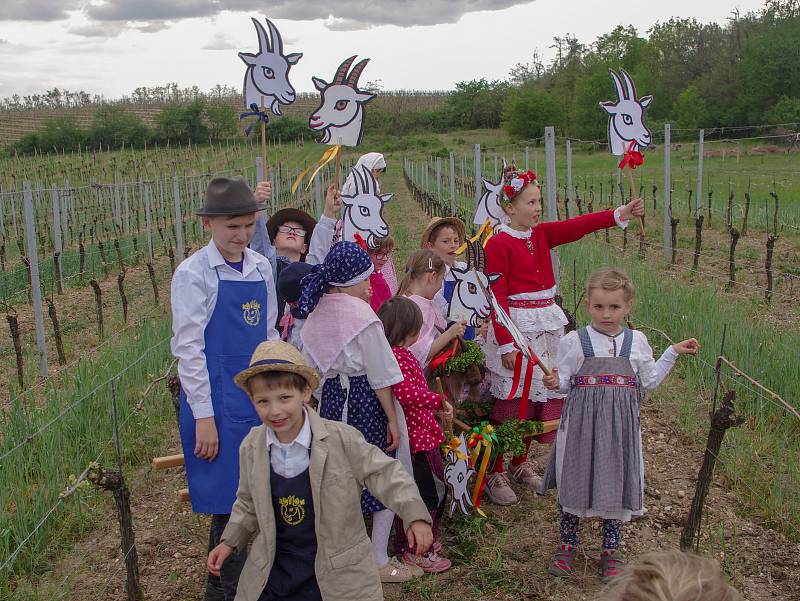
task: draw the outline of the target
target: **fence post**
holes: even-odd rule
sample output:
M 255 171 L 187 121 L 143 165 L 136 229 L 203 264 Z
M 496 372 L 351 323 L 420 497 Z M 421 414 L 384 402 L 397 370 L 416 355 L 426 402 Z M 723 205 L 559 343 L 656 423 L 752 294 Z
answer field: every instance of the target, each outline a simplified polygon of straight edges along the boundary
M 456 194 L 455 167 L 455 158 L 453 152 L 450 152 L 450 185 L 451 207 L 450 214 L 455 216 Z
M 474 148 L 475 160 L 475 167 L 473 180 L 475 188 L 475 205 L 476 207 L 481 197 L 482 181 L 482 177 L 481 148 L 480 144 L 475 144 Z
M 702 212 L 702 194 L 703 172 L 704 148 L 704 131 L 702 128 L 699 133 L 698 152 L 698 168 L 696 194 L 696 213 L 695 217 L 699 218 Z
M 146 233 L 148 253 L 148 262 L 152 263 L 153 259 L 152 223 L 151 208 L 151 189 L 149 183 L 145 183 L 144 189 L 145 211 Z
M 61 256 L 63 251 L 63 247 L 61 227 L 61 211 L 60 202 L 57 189 L 54 187 L 51 191 L 51 196 L 53 219 L 53 226 L 55 253 L 56 269 L 57 286 L 59 294 L 63 294 L 63 282 L 61 266 Z
M 556 202 L 557 186 L 555 156 L 555 133 L 553 125 L 545 128 L 546 173 L 547 198 L 548 204 L 548 221 L 557 221 L 557 209 Z M 558 257 L 555 251 L 551 249 L 551 258 L 553 267 L 553 271 L 556 283 L 559 283 Z
M 30 267 L 31 283 L 31 294 L 34 313 L 37 349 L 39 356 L 39 369 L 41 377 L 47 377 L 48 373 L 47 354 L 42 306 L 42 300 L 36 237 L 35 232 L 35 226 L 33 200 L 30 182 L 26 180 L 23 184 L 25 222 L 28 257 Z
M 130 224 L 130 213 L 129 194 L 129 190 L 126 184 L 123 191 L 124 215 L 124 232 L 126 237 L 130 237 L 131 233 Z
M 671 125 L 667 122 L 664 127 L 664 196 L 663 219 L 663 249 L 665 257 L 671 258 L 671 166 L 670 162 L 671 140 Z
M 441 157 L 436 157 L 435 173 L 436 177 L 436 193 L 437 203 L 441 203 Z
M 527 171 L 530 169 L 529 164 L 529 148 L 527 145 L 525 148 L 525 170 Z
M 573 217 L 573 208 L 574 192 L 572 174 L 572 154 L 571 141 L 567 139 L 566 144 L 567 177 L 567 217 L 569 218 Z
M 175 226 L 176 242 L 179 262 L 183 261 L 184 257 L 184 246 L 183 227 L 182 210 L 180 202 L 180 185 L 178 176 L 174 176 L 173 181 L 173 190 L 175 213 Z

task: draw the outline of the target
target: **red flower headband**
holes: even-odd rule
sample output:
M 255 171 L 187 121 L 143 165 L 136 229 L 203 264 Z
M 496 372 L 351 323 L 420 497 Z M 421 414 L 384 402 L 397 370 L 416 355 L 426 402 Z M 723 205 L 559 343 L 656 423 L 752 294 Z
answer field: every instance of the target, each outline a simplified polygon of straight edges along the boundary
M 530 170 L 523 172 L 515 170 L 511 170 L 506 178 L 506 182 L 503 188 L 503 200 L 505 203 L 509 202 L 526 186 L 532 183 L 536 183 L 536 176 L 534 172 Z

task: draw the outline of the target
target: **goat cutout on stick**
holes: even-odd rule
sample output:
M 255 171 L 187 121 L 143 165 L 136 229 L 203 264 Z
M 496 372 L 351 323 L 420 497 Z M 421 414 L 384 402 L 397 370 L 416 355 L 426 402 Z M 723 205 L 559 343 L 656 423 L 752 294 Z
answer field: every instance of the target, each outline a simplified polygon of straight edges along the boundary
M 389 234 L 389 227 L 382 213 L 384 205 L 392 199 L 393 194 L 380 194 L 376 180 L 370 169 L 364 165 L 351 168 L 356 189 L 354 194 L 341 195 L 344 211 L 342 218 L 342 240 L 349 241 L 356 241 L 356 234 L 360 235 L 370 248 L 376 248 L 378 239 L 385 237 Z
M 491 303 L 484 291 L 502 275 L 498 274 L 485 275 L 485 253 L 480 241 L 468 241 L 466 248 L 467 265 L 465 269 L 454 267 L 450 269 L 455 281 L 455 286 L 449 303 L 447 316 L 450 321 L 466 321 L 468 325 L 476 327 L 480 326 L 480 321 L 489 318 L 491 311 Z
M 620 75 L 610 69 L 610 74 L 617 92 L 618 100 L 601 102 L 600 106 L 608 113 L 608 137 L 610 150 L 613 155 L 622 156 L 627 151 L 638 151 L 640 147 L 646 147 L 650 145 L 652 139 L 651 132 L 644 123 L 644 112 L 654 99 L 650 94 L 637 99 L 636 88 L 633 79 L 624 69 L 620 69 Z
M 502 223 L 508 223 L 509 219 L 500 204 L 500 197 L 504 183 L 504 179 L 501 175 L 500 179 L 496 184 L 487 179 L 482 179 L 484 191 L 478 201 L 476 211 L 473 220 L 474 224 L 480 226 L 488 219 L 493 229 Z M 503 159 L 503 173 L 504 173 L 508 163 Z
M 259 50 L 257 54 L 241 52 L 237 54 L 247 66 L 244 78 L 243 91 L 245 107 L 250 108 L 254 105 L 262 108 L 262 98 L 274 115 L 281 116 L 280 105 L 291 105 L 296 100 L 296 93 L 288 78 L 291 67 L 299 61 L 303 54 L 297 53 L 284 54 L 281 35 L 273 23 L 268 18 L 266 21 L 269 33 L 256 18 L 251 18 L 258 34 Z
M 448 448 L 444 473 L 446 485 L 451 498 L 449 509 L 450 516 L 457 508 L 463 515 L 469 515 L 473 508 L 470 487 L 470 481 L 476 472 L 469 464 L 469 455 L 464 435 L 462 434 L 458 437 L 459 445 L 457 449 Z
M 311 78 L 321 97 L 319 105 L 309 117 L 309 126 L 312 130 L 322 133 L 319 143 L 334 145 L 357 146 L 362 142 L 365 119 L 365 105 L 377 95 L 359 90 L 358 81 L 370 58 L 363 59 L 350 69 L 358 55 L 353 55 L 340 64 L 333 80 L 329 83 L 318 77 Z

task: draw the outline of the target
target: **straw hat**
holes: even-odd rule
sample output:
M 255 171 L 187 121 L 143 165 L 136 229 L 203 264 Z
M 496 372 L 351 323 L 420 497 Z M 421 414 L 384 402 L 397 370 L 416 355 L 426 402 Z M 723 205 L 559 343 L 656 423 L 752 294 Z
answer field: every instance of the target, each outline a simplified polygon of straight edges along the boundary
M 429 223 L 422 235 L 421 240 L 421 246 L 423 246 L 427 243 L 431 243 L 430 237 L 434 229 L 441 226 L 447 226 L 452 228 L 456 231 L 460 241 L 464 242 L 466 235 L 466 227 L 463 221 L 456 217 L 434 217 Z
M 319 386 L 320 376 L 316 370 L 308 366 L 300 352 L 294 346 L 282 341 L 267 341 L 259 344 L 251 358 L 250 367 L 237 374 L 234 378 L 235 383 L 246 391 L 246 382 L 252 377 L 260 373 L 273 371 L 294 373 L 304 378 L 313 391 Z

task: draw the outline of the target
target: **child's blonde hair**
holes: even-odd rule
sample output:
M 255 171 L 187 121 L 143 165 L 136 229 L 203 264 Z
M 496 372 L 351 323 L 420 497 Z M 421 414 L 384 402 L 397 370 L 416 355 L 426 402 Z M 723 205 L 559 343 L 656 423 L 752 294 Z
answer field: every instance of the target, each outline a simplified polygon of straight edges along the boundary
M 600 289 L 607 291 L 612 291 L 622 290 L 626 301 L 633 301 L 635 297 L 635 288 L 629 276 L 622 270 L 615 268 L 602 268 L 591 274 L 586 284 L 586 298 L 588 300 L 593 290 Z
M 435 273 L 440 274 L 445 272 L 445 263 L 432 249 L 420 249 L 413 252 L 409 257 L 406 263 L 405 270 L 405 275 L 400 283 L 397 296 L 406 296 L 410 289 L 413 281 L 427 273 Z
M 708 558 L 675 550 L 646 553 L 636 562 L 628 565 L 620 576 L 614 580 L 614 584 L 599 599 L 603 601 L 740 601 L 744 598 L 733 588 L 726 583 L 724 575 L 717 562 Z

